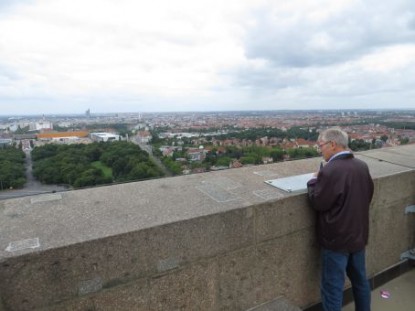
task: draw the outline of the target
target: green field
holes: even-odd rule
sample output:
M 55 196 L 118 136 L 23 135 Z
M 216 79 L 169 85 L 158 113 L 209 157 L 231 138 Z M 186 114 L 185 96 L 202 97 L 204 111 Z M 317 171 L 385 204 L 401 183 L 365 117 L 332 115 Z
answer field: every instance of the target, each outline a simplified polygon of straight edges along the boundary
M 99 169 L 103 172 L 105 177 L 112 177 L 112 169 L 109 167 L 105 165 L 100 161 L 96 161 L 91 163 L 94 167 Z

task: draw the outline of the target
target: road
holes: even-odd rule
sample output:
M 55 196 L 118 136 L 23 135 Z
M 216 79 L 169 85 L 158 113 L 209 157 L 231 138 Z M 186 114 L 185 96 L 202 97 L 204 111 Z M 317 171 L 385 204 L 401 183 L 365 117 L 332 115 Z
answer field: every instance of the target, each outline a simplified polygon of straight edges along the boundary
M 33 170 L 32 165 L 31 150 L 25 151 L 26 156 L 25 160 L 26 178 L 26 183 L 22 189 L 10 190 L 0 191 L 0 200 L 13 198 L 44 193 L 51 193 L 56 192 L 63 191 L 68 189 L 68 187 L 56 185 L 45 185 L 41 183 L 34 178 L 32 170 Z
M 168 177 L 172 176 L 172 174 L 163 164 L 160 160 L 160 159 L 154 156 L 153 154 L 151 145 L 146 144 L 136 141 L 138 140 L 132 139 L 131 141 L 136 144 L 139 145 L 140 148 L 148 153 L 153 162 L 162 170 L 166 177 Z

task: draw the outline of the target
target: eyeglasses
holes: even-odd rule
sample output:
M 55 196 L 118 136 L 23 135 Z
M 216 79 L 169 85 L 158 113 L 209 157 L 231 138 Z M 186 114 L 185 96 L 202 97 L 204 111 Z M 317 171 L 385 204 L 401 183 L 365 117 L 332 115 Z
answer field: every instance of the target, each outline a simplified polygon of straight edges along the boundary
M 329 143 L 331 143 L 331 141 L 326 141 L 328 142 L 320 143 L 318 145 L 320 149 L 321 149 L 321 148 Z

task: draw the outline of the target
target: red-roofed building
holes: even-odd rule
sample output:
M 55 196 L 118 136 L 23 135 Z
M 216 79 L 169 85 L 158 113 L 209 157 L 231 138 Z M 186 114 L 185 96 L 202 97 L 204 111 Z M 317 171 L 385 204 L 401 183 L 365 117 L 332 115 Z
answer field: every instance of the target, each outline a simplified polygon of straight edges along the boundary
M 140 131 L 136 134 L 138 142 L 145 143 L 149 143 L 149 142 L 152 138 L 152 136 L 150 132 L 148 131 Z

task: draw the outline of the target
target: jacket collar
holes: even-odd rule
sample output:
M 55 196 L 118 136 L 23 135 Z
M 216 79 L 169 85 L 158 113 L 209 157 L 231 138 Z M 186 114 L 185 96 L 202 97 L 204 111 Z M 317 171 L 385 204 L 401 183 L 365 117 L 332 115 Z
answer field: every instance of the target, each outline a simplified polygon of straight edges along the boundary
M 349 151 L 342 151 L 334 155 L 330 158 L 328 162 L 329 162 L 333 160 L 342 159 L 352 158 L 354 157 L 353 153 L 352 153 Z

